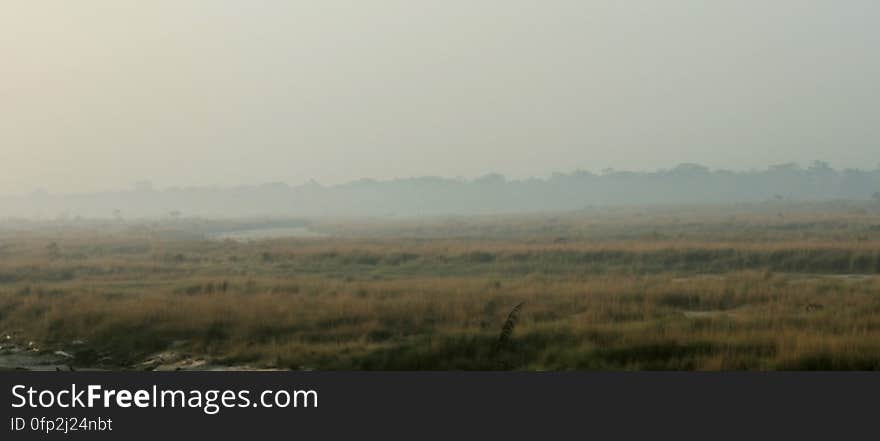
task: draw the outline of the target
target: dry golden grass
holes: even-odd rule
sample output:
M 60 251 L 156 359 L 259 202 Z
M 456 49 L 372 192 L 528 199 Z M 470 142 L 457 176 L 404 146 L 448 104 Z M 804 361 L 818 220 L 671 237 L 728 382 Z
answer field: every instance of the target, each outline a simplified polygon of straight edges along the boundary
M 391 237 L 386 233 L 335 239 L 291 239 L 253 243 L 193 239 L 193 235 L 146 234 L 134 229 L 109 232 L 96 230 L 11 232 L 0 236 L 0 330 L 40 342 L 40 346 L 63 348 L 72 340 L 85 340 L 94 350 L 113 354 L 112 368 L 129 366 L 181 339 L 188 351 L 206 354 L 229 363 L 249 363 L 255 366 L 320 369 L 682 369 L 682 370 L 880 369 L 880 234 L 873 216 L 797 218 L 801 238 L 773 216 L 768 221 L 702 221 L 692 228 L 699 233 L 673 238 L 670 229 L 679 230 L 682 220 L 670 224 L 652 218 L 630 224 L 634 229 L 656 231 L 650 238 L 617 237 L 613 233 L 597 239 L 564 232 L 579 231 L 579 224 L 599 223 L 602 231 L 614 231 L 619 226 L 584 220 L 559 221 L 563 226 L 547 235 L 519 235 L 510 220 L 478 220 L 478 227 L 511 230 L 505 234 L 480 238 L 425 234 L 425 237 Z M 512 306 L 525 301 L 515 330 L 502 354 L 492 354 L 499 332 Z M 547 219 L 516 219 L 520 229 L 538 229 Z M 751 228 L 781 233 L 751 236 Z M 719 240 L 705 240 L 715 230 Z

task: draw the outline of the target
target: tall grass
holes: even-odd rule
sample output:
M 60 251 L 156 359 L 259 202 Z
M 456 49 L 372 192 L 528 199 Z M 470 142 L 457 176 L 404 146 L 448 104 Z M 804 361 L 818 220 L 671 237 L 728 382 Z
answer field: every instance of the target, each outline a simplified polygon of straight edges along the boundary
M 248 243 L 203 241 L 187 235 L 147 235 L 136 233 L 39 232 L 0 235 L 0 332 L 39 342 L 40 347 L 66 349 L 75 340 L 83 340 L 91 351 L 111 356 L 101 363 L 121 369 L 171 345 L 228 362 L 270 367 L 336 369 L 554 369 L 674 370 L 879 369 L 880 357 L 880 241 L 847 233 L 835 240 L 839 224 L 805 220 L 818 238 L 794 240 L 787 230 L 769 240 L 703 240 L 658 236 L 646 239 L 605 237 L 596 239 L 512 235 L 507 238 L 416 238 L 375 236 L 313 240 L 284 240 Z M 873 225 L 866 217 L 857 225 Z M 522 220 L 524 228 L 539 228 Z M 849 225 L 843 231 L 862 231 Z M 721 229 L 713 223 L 704 230 Z

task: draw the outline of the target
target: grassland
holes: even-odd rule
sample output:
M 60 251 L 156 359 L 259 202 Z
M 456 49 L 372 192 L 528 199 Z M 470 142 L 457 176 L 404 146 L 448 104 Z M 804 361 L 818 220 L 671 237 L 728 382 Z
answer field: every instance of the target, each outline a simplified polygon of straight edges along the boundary
M 576 370 L 871 370 L 880 368 L 880 217 L 872 207 L 841 206 L 642 209 L 550 215 L 386 221 L 317 220 L 308 224 L 329 237 L 244 242 L 208 240 L 202 233 L 217 228 L 218 221 L 182 220 L 160 224 L 118 222 L 31 226 L 19 223 L 0 231 L 0 333 L 46 349 L 71 351 L 69 342 L 82 341 L 76 361 L 80 366 L 126 369 L 171 346 L 230 365 L 276 368 L 408 370 L 465 369 Z M 510 339 L 499 346 L 499 333 L 513 306 L 525 301 Z

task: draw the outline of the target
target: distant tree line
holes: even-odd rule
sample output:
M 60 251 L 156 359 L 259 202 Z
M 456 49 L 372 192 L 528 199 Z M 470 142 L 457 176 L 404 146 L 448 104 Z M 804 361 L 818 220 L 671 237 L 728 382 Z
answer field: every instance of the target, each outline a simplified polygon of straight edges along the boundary
M 880 170 L 835 169 L 825 162 L 815 161 L 806 168 L 793 163 L 772 166 L 764 170 L 737 171 L 713 170 L 698 164 L 681 164 L 671 169 L 644 172 L 604 170 L 600 173 L 579 170 L 571 173 L 556 173 L 549 177 L 512 180 L 498 174 L 489 174 L 472 180 L 425 177 L 381 181 L 366 179 L 335 186 L 324 186 L 312 181 L 296 187 L 281 183 L 225 188 L 171 188 L 158 190 L 148 183 L 140 181 L 131 191 L 58 195 L 39 191 L 27 196 L 0 196 L 0 216 L 53 218 L 82 216 L 124 219 L 130 217 L 178 218 L 196 216 L 211 217 L 274 216 L 408 216 L 454 214 L 477 214 L 575 210 L 591 206 L 687 204 L 781 201 L 874 200 L 880 205 Z

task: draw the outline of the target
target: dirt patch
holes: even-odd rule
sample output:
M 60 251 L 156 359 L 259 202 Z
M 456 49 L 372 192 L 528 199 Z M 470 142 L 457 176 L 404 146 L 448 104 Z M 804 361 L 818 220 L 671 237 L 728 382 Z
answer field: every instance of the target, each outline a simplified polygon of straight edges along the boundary
M 711 310 L 707 311 L 681 311 L 685 318 L 697 319 L 706 318 L 713 318 L 720 317 L 728 315 L 729 311 L 715 310 Z
M 848 283 L 855 283 L 871 281 L 878 276 L 871 274 L 808 274 L 806 275 L 790 275 L 787 282 L 791 285 L 806 284 L 829 280 L 840 281 Z
M 17 370 L 44 371 L 55 371 L 57 370 L 66 371 L 70 370 L 69 357 L 51 352 L 42 351 L 37 348 L 28 348 L 13 344 L 0 345 L 0 371 Z
M 33 342 L 24 343 L 13 341 L 11 336 L 0 337 L 5 342 L 0 345 L 0 371 L 24 370 L 29 371 L 87 371 L 106 370 L 125 371 L 129 370 L 150 371 L 243 371 L 276 370 L 246 365 L 227 365 L 207 356 L 189 353 L 182 349 L 186 342 L 175 342 L 170 349 L 149 356 L 140 361 L 130 365 L 114 364 L 113 359 L 110 355 L 97 351 L 80 341 L 73 342 L 67 349 L 43 349 Z

